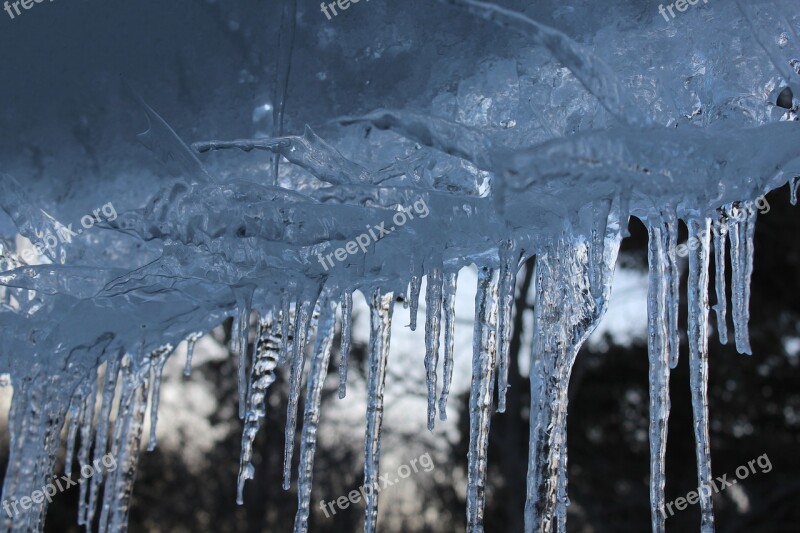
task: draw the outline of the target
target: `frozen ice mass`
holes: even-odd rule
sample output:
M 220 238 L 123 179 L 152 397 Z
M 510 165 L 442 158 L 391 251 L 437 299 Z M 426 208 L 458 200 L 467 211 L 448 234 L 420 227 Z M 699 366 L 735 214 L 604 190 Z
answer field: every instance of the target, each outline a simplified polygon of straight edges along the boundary
M 800 12 L 791 0 L 649 2 L 420 0 L 322 3 L 282 0 L 270 3 L 266 18 L 252 17 L 250 2 L 209 0 L 205 6 L 224 27 L 207 18 L 192 19 L 210 40 L 150 69 L 154 45 L 132 10 L 121 25 L 88 29 L 96 45 L 80 59 L 97 67 L 76 74 L 97 82 L 46 87 L 48 65 L 26 66 L 16 57 L 3 66 L 4 140 L 0 182 L 0 367 L 14 393 L 8 417 L 10 454 L 1 497 L 20 511 L 0 513 L 2 532 L 44 531 L 49 498 L 31 496 L 50 482 L 62 453 L 82 468 L 110 455 L 116 463 L 81 483 L 76 522 L 93 531 L 126 531 L 140 455 L 157 447 L 156 430 L 163 367 L 181 343 L 187 343 L 186 375 L 197 339 L 232 317 L 232 350 L 237 359 L 238 399 L 231 413 L 244 421 L 236 498 L 241 503 L 254 475 L 253 442 L 260 431 L 283 432 L 283 487 L 298 490 L 294 532 L 308 532 L 322 388 L 329 372 L 340 380 L 338 396 L 346 397 L 354 292 L 360 292 L 369 304 L 367 407 L 363 423 L 364 485 L 377 484 L 381 470 L 381 436 L 393 319 L 423 330 L 428 429 L 446 418 L 454 358 L 471 358 L 466 514 L 467 531 L 484 532 L 490 419 L 508 409 L 506 397 L 517 275 L 522 264 L 534 259 L 529 427 L 524 524 L 525 532 L 567 532 L 568 384 L 579 349 L 604 318 L 622 243 L 632 216 L 646 225 L 648 238 L 647 341 L 649 357 L 649 493 L 652 531 L 664 532 L 667 425 L 670 414 L 670 373 L 683 357 L 689 361 L 698 487 L 714 479 L 709 441 L 708 342 L 714 334 L 744 355 L 752 352 L 748 330 L 758 197 L 789 184 L 794 205 L 800 170 Z M 45 17 L 62 17 L 60 32 L 80 32 L 80 17 L 131 7 L 55 3 L 3 20 L 3 39 L 39 39 Z M 458 272 L 471 264 L 478 270 L 471 354 L 455 352 L 453 335 Z M 271 387 L 281 373 L 290 385 L 284 428 L 263 427 Z M 682 223 L 693 237 L 688 253 L 688 281 L 681 291 L 678 231 Z M 365 495 L 364 532 L 380 531 L 378 492 Z M 700 532 L 715 531 L 712 496 L 700 495 Z M 76 124 L 48 127 L 47 117 L 61 116 L 67 106 L 82 117 Z M 242 69 L 214 59 L 215 47 L 241 59 Z M 59 33 L 46 43 L 56 57 L 82 51 L 58 46 Z M 62 136 L 78 139 L 82 154 L 58 148 Z M 191 110 L 176 122 L 171 97 Z M 679 328 L 678 305 L 688 302 L 688 324 Z M 86 172 L 72 181 L 63 178 L 77 168 Z

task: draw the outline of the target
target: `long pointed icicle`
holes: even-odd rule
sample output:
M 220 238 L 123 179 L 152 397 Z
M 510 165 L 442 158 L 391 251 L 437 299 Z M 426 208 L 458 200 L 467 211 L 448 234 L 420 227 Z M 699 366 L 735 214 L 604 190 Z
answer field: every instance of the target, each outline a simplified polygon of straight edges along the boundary
M 486 480 L 488 465 L 488 442 L 494 387 L 494 374 L 497 352 L 496 328 L 497 324 L 497 303 L 499 276 L 497 269 L 481 268 L 479 272 L 475 308 L 475 323 L 473 337 L 473 353 L 471 389 L 469 402 L 470 432 L 468 459 L 467 518 L 467 531 L 477 533 L 483 532 Z
M 288 291 L 284 290 L 281 295 L 281 344 L 279 365 L 285 364 L 288 358 L 290 341 L 291 311 L 291 304 Z
M 750 304 L 751 292 L 751 282 L 754 266 L 754 255 L 755 229 L 758 212 L 755 206 L 754 202 L 746 202 L 747 216 L 743 224 L 743 240 L 744 252 L 741 257 L 743 262 L 742 269 L 744 277 L 743 286 L 742 313 L 742 353 L 748 354 L 752 354 L 749 337 Z
M 793 206 L 797 205 L 797 196 L 798 186 L 800 186 L 800 177 L 797 176 L 790 179 L 789 183 L 790 193 L 790 204 Z
M 92 443 L 92 435 L 94 423 L 95 406 L 96 406 L 98 387 L 98 380 L 96 371 L 92 374 L 90 390 L 84 401 L 82 413 L 80 437 L 80 446 L 78 454 L 78 459 L 81 470 L 88 465 Z M 88 495 L 88 483 L 85 482 L 80 484 L 79 491 L 79 500 L 78 525 L 83 525 L 85 502 Z
M 236 329 L 237 338 L 236 344 L 238 355 L 238 384 L 239 406 L 239 419 L 245 419 L 247 387 L 247 362 L 249 342 L 248 343 L 249 326 L 253 294 L 253 287 L 240 287 L 235 289 L 238 311 L 238 325 Z
M 669 259 L 666 251 L 667 241 L 665 229 L 661 220 L 649 220 L 648 225 L 649 244 L 648 249 L 649 279 L 648 300 L 648 335 L 650 406 L 650 492 L 652 532 L 657 533 L 664 533 L 666 516 L 664 508 L 665 463 L 668 422 L 670 407 L 669 391 L 670 361 L 670 350 L 668 332 L 668 276 L 666 271 L 669 265 Z
M 671 369 L 675 369 L 679 361 L 680 345 L 679 316 L 680 292 L 680 269 L 676 252 L 678 244 L 678 231 L 679 223 L 675 210 L 669 210 L 664 214 L 666 237 L 666 252 L 668 261 L 667 278 L 667 304 L 668 326 L 669 361 Z
M 445 421 L 447 418 L 446 408 L 453 374 L 454 354 L 455 305 L 455 301 L 457 289 L 458 272 L 447 272 L 444 277 L 443 290 L 444 288 L 444 300 L 443 309 L 445 340 L 444 341 L 444 355 L 443 378 L 442 388 L 439 401 L 439 408 L 440 420 Z
M 157 445 L 157 439 L 156 432 L 160 399 L 160 390 L 164 366 L 173 349 L 172 345 L 169 344 L 156 350 L 153 354 L 152 363 L 153 381 L 150 406 L 151 404 L 150 433 L 147 451 L 154 451 Z
M 340 400 L 346 396 L 346 390 L 348 367 L 348 362 L 351 345 L 352 333 L 352 308 L 353 304 L 351 291 L 348 288 L 344 293 L 342 298 L 341 307 L 342 324 L 341 329 L 341 348 L 339 370 L 339 378 L 340 380 L 338 394 Z
M 287 418 L 285 430 L 284 469 L 283 489 L 288 491 L 291 481 L 291 470 L 297 419 L 297 411 L 305 360 L 305 345 L 310 324 L 313 302 L 307 300 L 298 304 L 292 359 L 290 373 L 289 394 L 287 410 Z
M 508 386 L 509 353 L 511 337 L 511 326 L 516 284 L 516 277 L 518 264 L 513 253 L 514 248 L 513 241 L 504 241 L 500 251 L 501 266 L 499 284 L 499 298 L 498 305 L 499 309 L 498 328 L 498 402 L 497 412 L 503 413 L 506 408 L 506 397 Z
M 120 363 L 120 357 L 113 357 L 108 360 L 106 367 L 100 410 L 98 414 L 98 424 L 95 437 L 93 456 L 94 463 L 106 455 L 111 412 L 113 405 L 119 373 Z M 99 486 L 104 476 L 95 475 L 90 478 L 89 485 L 88 499 L 78 512 L 83 518 L 83 523 L 88 525 L 92 524 L 97 508 Z
M 372 297 L 371 310 L 371 329 L 368 368 L 368 377 L 367 423 L 365 445 L 364 487 L 370 489 L 366 497 L 365 523 L 364 528 L 365 533 L 375 533 L 377 525 L 378 505 L 378 483 L 381 443 L 380 436 L 384 405 L 384 390 L 386 369 L 390 346 L 391 325 L 394 300 L 393 292 L 382 294 L 377 289 Z
M 72 472 L 72 466 L 74 459 L 74 448 L 80 420 L 84 398 L 79 392 L 73 396 L 70 404 L 69 413 L 69 421 L 65 454 L 65 460 L 64 471 L 66 476 L 71 476 Z
M 689 219 L 688 224 L 690 235 L 695 235 L 700 242 L 696 250 L 690 250 L 689 261 L 688 298 L 688 330 L 690 353 L 690 380 L 698 472 L 698 487 L 708 489 L 700 491 L 701 533 L 712 533 L 714 529 L 714 521 L 710 487 L 712 482 L 710 452 L 707 390 L 708 382 L 708 318 L 709 310 L 708 297 L 709 241 L 710 219 Z
M 308 528 L 308 519 L 310 512 L 310 503 L 313 474 L 313 466 L 317 440 L 317 431 L 320 418 L 320 410 L 322 390 L 328 369 L 334 332 L 335 318 L 335 305 L 325 297 L 321 310 L 321 318 L 319 322 L 313 357 L 308 374 L 304 416 L 298 472 L 298 506 L 294 526 L 295 533 L 305 533 Z
M 253 478 L 254 468 L 251 463 L 253 442 L 260 427 L 261 421 L 266 417 L 266 394 L 269 387 L 276 381 L 275 370 L 279 361 L 280 339 L 278 332 L 282 325 L 275 322 L 273 312 L 269 312 L 264 318 L 259 321 L 259 334 L 257 338 L 253 362 L 250 372 L 250 384 L 248 388 L 247 409 L 244 424 L 240 457 L 240 465 L 237 483 L 237 502 L 240 506 L 244 503 L 243 495 L 245 480 Z
M 442 288 L 443 280 L 441 267 L 436 267 L 431 269 L 427 277 L 426 300 L 427 313 L 426 317 L 425 338 L 426 351 L 425 360 L 427 395 L 427 422 L 429 431 L 434 429 L 436 410 L 437 373 L 439 354 L 439 343 L 442 309 Z
M 716 303 L 714 307 L 716 314 L 717 327 L 719 342 L 724 345 L 728 343 L 727 330 L 727 303 L 725 274 L 726 270 L 726 257 L 727 227 L 725 219 L 724 211 L 720 210 L 718 219 L 713 222 L 713 242 L 715 262 L 715 281 Z

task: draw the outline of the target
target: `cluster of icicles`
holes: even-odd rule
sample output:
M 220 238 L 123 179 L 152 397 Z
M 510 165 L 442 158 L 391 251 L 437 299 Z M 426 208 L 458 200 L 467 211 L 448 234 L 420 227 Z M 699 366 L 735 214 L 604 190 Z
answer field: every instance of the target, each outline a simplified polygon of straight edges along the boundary
M 288 227 L 243 227 L 271 245 L 310 249 L 330 229 L 328 205 L 318 198 L 244 184 L 253 200 L 233 183 L 221 190 L 192 155 L 169 153 L 187 166 L 196 185 L 179 184 L 147 209 L 119 222 L 118 227 L 137 233 L 144 241 L 163 240 L 173 252 L 133 281 L 163 276 L 184 265 L 181 244 L 198 254 L 203 247 L 237 264 L 219 274 L 237 295 L 231 350 L 238 354 L 239 415 L 244 421 L 238 488 L 240 503 L 246 480 L 253 478 L 252 444 L 265 416 L 266 396 L 280 366 L 288 367 L 289 397 L 285 431 L 284 488 L 290 487 L 300 396 L 306 383 L 296 484 L 299 499 L 294 531 L 307 531 L 322 388 L 328 371 L 335 331 L 341 331 L 339 396 L 344 398 L 351 338 L 352 291 L 362 290 L 370 306 L 364 485 L 374 485 L 379 475 L 384 388 L 394 303 L 399 295 L 409 303 L 411 330 L 415 329 L 422 277 L 427 278 L 424 360 L 428 393 L 428 425 L 432 430 L 437 413 L 444 420 L 453 367 L 456 284 L 459 269 L 474 262 L 478 269 L 469 407 L 467 530 L 483 531 L 490 421 L 494 410 L 504 412 L 516 276 L 522 263 L 535 256 L 535 293 L 531 380 L 530 429 L 525 532 L 567 531 L 567 392 L 570 374 L 580 346 L 598 324 L 606 308 L 619 247 L 631 214 L 642 218 L 649 231 L 648 339 L 650 363 L 650 429 L 652 529 L 665 531 L 663 513 L 669 374 L 678 362 L 679 267 L 676 252 L 679 217 L 699 243 L 690 250 L 688 288 L 690 366 L 699 485 L 711 481 L 708 435 L 707 388 L 708 293 L 710 257 L 714 255 L 719 338 L 727 343 L 725 261 L 730 240 L 732 314 L 737 350 L 750 353 L 747 326 L 756 209 L 750 200 L 722 206 L 713 220 L 697 213 L 783 184 L 785 167 L 796 159 L 797 129 L 785 123 L 754 129 L 652 128 L 608 67 L 561 33 L 501 8 L 470 0 L 448 0 L 502 26 L 527 35 L 535 45 L 546 47 L 623 127 L 582 133 L 515 151 L 496 145 L 480 132 L 432 117 L 382 111 L 358 120 L 390 130 L 493 175 L 491 198 L 430 189 L 424 192 L 441 215 L 438 230 L 462 248 L 442 258 L 445 240 L 425 244 L 403 279 L 396 279 L 393 261 L 382 262 L 380 275 L 368 281 L 308 274 L 306 284 L 288 283 L 277 297 L 255 302 L 253 280 L 227 283 L 225 274 L 268 270 L 287 255 L 248 248 L 230 228 L 197 230 L 186 221 L 157 219 L 168 202 L 203 205 L 206 198 L 225 215 L 229 197 L 250 207 L 306 205 L 309 219 Z M 10 414 L 10 462 L 3 489 L 4 500 L 27 496 L 50 481 L 66 425 L 66 469 L 69 474 L 77 448 L 77 462 L 83 469 L 111 452 L 119 467 L 96 475 L 80 486 L 79 523 L 102 532 L 125 531 L 149 399 L 152 419 L 148 449 L 154 450 L 161 372 L 174 347 L 170 342 L 153 351 L 128 347 L 109 357 L 103 336 L 95 344 L 69 348 L 101 363 L 74 391 L 68 409 L 59 409 L 52 394 L 63 382 L 36 383 L 30 376 L 48 375 L 35 363 L 23 376 L 12 376 L 15 395 Z M 305 136 L 232 143 L 206 143 L 198 148 L 269 149 L 343 193 L 343 212 L 360 218 L 368 201 L 391 210 L 409 192 L 419 194 L 400 174 L 395 189 L 344 157 L 308 130 Z M 6 275 L 4 284 L 22 291 L 43 287 L 84 299 L 93 285 L 74 270 L 75 283 L 63 283 L 55 266 L 50 277 L 35 269 Z M 43 530 L 47 501 L 26 512 L 2 518 L 2 531 Z M 377 531 L 378 494 L 366 497 L 365 532 Z M 702 533 L 713 531 L 712 499 L 701 496 Z M 289 60 L 284 50 L 276 108 L 282 114 Z M 595 192 L 589 200 L 549 185 L 563 183 Z M 190 373 L 193 347 L 203 332 L 190 328 L 185 372 Z M 30 210 L 14 220 L 31 224 Z M 294 34 L 293 23 L 288 23 L 281 38 Z M 441 336 L 444 370 L 438 371 Z M 65 369 L 77 375 L 68 356 Z M 249 330 L 254 312 L 258 331 Z M 369 186 L 388 185 L 373 194 Z M 791 182 L 793 204 L 798 182 Z M 276 278 L 290 268 L 282 264 Z
M 530 376 L 532 387 L 528 484 L 525 513 L 526 531 L 566 531 L 567 483 L 566 415 L 569 375 L 580 346 L 598 322 L 605 307 L 621 235 L 620 220 L 614 210 L 602 212 L 587 236 L 568 232 L 549 243 L 536 255 L 533 351 Z M 306 532 L 322 389 L 328 371 L 336 325 L 340 322 L 339 397 L 345 397 L 351 334 L 352 293 L 323 286 L 310 299 L 284 292 L 280 301 L 260 315 L 252 344 L 249 340 L 253 306 L 246 292 L 241 294 L 231 347 L 239 356 L 239 416 L 244 420 L 238 494 L 240 504 L 245 481 L 253 477 L 252 444 L 266 411 L 265 397 L 279 366 L 289 366 L 289 396 L 285 436 L 284 489 L 289 487 L 304 368 L 306 385 L 297 474 L 298 508 L 294 531 Z M 169 344 L 142 357 L 110 358 L 101 370 L 74 393 L 68 412 L 65 474 L 70 474 L 77 439 L 77 461 L 84 468 L 111 452 L 120 467 L 93 478 L 80 486 L 79 523 L 91 527 L 100 502 L 99 531 L 125 531 L 149 393 L 152 420 L 148 450 L 154 449 L 161 372 L 174 347 Z M 754 202 L 721 207 L 718 220 L 693 218 L 686 221 L 690 234 L 700 236 L 698 247 L 690 252 L 688 286 L 690 366 L 699 485 L 711 481 L 707 404 L 708 270 L 712 252 L 716 263 L 717 314 L 720 340 L 726 341 L 725 253 L 729 238 L 735 342 L 739 352 L 750 353 L 747 332 L 749 285 L 753 262 Z M 489 425 L 497 386 L 497 412 L 504 412 L 516 272 L 526 257 L 508 240 L 497 250 L 497 261 L 479 268 L 474 328 L 467 499 L 468 531 L 483 531 Z M 676 257 L 678 219 L 674 213 L 645 220 L 649 235 L 649 318 L 651 487 L 653 531 L 665 531 L 663 514 L 666 436 L 669 411 L 668 378 L 678 359 L 679 266 Z M 432 430 L 437 410 L 444 421 L 454 355 L 453 340 L 457 271 L 438 266 L 426 271 L 425 363 L 428 393 L 428 425 Z M 378 482 L 384 388 L 395 294 L 378 288 L 368 298 L 371 308 L 365 448 L 364 485 Z M 14 404 L 10 417 L 12 458 L 33 459 L 18 448 L 45 432 L 47 461 L 33 461 L 25 477 L 6 478 L 4 494 L 25 494 L 36 489 L 52 472 L 64 420 L 21 420 L 22 413 L 35 413 Z M 42 530 L 46 504 L 12 521 L 5 517 L 5 531 Z M 411 330 L 416 328 L 421 278 L 414 276 L 408 294 Z M 378 494 L 366 497 L 365 532 L 377 531 Z M 701 498 L 702 532 L 714 529 L 711 498 Z M 200 332 L 187 337 L 186 373 L 190 373 L 192 353 Z M 441 329 L 444 337 L 443 384 L 437 387 Z M 113 433 L 108 430 L 118 380 L 121 384 Z M 106 486 L 101 499 L 99 489 L 103 478 Z M 742 209 L 747 216 L 729 217 Z M 102 400 L 95 414 L 98 391 Z

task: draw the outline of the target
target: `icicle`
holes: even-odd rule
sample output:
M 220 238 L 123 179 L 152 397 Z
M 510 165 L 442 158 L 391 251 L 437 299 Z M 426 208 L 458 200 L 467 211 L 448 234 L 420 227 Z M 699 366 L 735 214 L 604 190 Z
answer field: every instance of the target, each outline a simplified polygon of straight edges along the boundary
M 290 328 L 292 325 L 291 304 L 288 290 L 283 290 L 281 296 L 281 344 L 279 365 L 285 364 L 288 358 L 290 341 Z
M 726 255 L 727 229 L 726 218 L 724 210 L 718 210 L 718 219 L 713 222 L 713 243 L 715 255 L 715 281 L 716 303 L 714 307 L 716 314 L 717 327 L 719 340 L 721 344 L 725 345 L 728 341 L 727 334 L 727 303 L 725 274 L 726 268 Z
M 440 419 L 443 421 L 447 419 L 446 409 L 453 372 L 454 354 L 455 303 L 457 288 L 457 282 L 458 272 L 453 271 L 445 274 L 443 287 L 444 289 L 444 305 L 443 309 L 445 337 L 444 350 L 443 382 L 439 402 L 439 409 Z
M 254 468 L 251 462 L 253 442 L 260 427 L 261 422 L 266 415 L 266 395 L 268 388 L 276 381 L 275 370 L 278 364 L 281 337 L 278 332 L 281 325 L 275 323 L 273 312 L 269 312 L 259 323 L 259 333 L 257 337 L 253 363 L 250 372 L 250 385 L 248 389 L 247 408 L 243 431 L 237 487 L 237 504 L 243 505 L 243 495 L 245 480 L 253 478 Z
M 427 394 L 427 401 L 428 429 L 433 431 L 436 414 L 436 396 L 440 330 L 442 309 L 442 268 L 437 266 L 431 269 L 427 277 L 426 300 L 427 313 L 426 317 L 425 338 L 426 352 L 425 359 Z
M 234 354 L 238 354 L 239 352 L 238 348 L 239 334 L 239 323 L 238 318 L 232 321 L 230 339 L 228 345 L 228 351 Z
M 103 497 L 103 506 L 98 530 L 102 533 L 123 531 L 127 529 L 128 515 L 144 426 L 144 419 L 147 407 L 148 385 L 150 370 L 150 353 L 139 362 L 128 357 L 127 364 L 123 363 L 123 376 L 118 413 L 114 428 L 113 444 L 111 453 L 116 459 L 117 467 L 108 474 Z
M 364 529 L 365 533 L 375 533 L 377 524 L 379 467 L 381 446 L 380 436 L 384 404 L 384 389 L 386 369 L 390 345 L 391 324 L 394 300 L 393 292 L 382 294 L 377 289 L 372 297 L 371 310 L 371 330 L 368 366 L 367 403 L 367 423 L 365 445 L 364 486 L 371 489 L 366 496 L 365 524 Z
M 791 178 L 789 182 L 790 194 L 790 202 L 792 206 L 797 205 L 797 196 L 798 188 L 800 185 L 800 176 L 796 176 Z
M 249 342 L 248 343 L 250 318 L 254 289 L 252 286 L 234 288 L 236 296 L 238 312 L 238 324 L 236 331 L 238 338 L 236 343 L 238 355 L 238 384 L 239 406 L 239 418 L 244 420 L 246 408 L 247 381 L 247 361 Z
M 301 440 L 300 459 L 298 470 L 298 506 L 294 526 L 295 533 L 303 533 L 307 532 L 312 484 L 314 458 L 317 440 L 317 429 L 319 424 L 322 389 L 327 373 L 334 333 L 335 315 L 335 306 L 324 296 L 323 305 L 321 305 L 321 319 L 319 323 L 313 357 L 308 374 L 303 428 Z
M 348 367 L 348 360 L 350 351 L 352 334 L 352 292 L 348 289 L 346 289 L 342 299 L 341 306 L 342 323 L 341 330 L 341 349 L 339 369 L 339 378 L 340 380 L 338 393 L 340 400 L 346 396 L 346 387 Z
M 468 459 L 467 518 L 467 530 L 473 532 L 482 532 L 485 502 L 486 478 L 488 467 L 488 443 L 494 387 L 494 372 L 497 353 L 497 327 L 499 274 L 497 269 L 481 268 L 479 272 L 477 293 L 475 303 L 475 320 L 473 338 L 472 382 L 469 402 L 470 432 Z
M 676 214 L 672 209 L 664 214 L 666 237 L 666 252 L 668 261 L 667 278 L 667 303 L 669 358 L 670 369 L 675 369 L 679 361 L 680 345 L 679 316 L 680 296 L 680 270 L 676 251 L 678 244 L 678 234 L 679 222 Z
M 284 470 L 283 488 L 288 491 L 291 480 L 291 465 L 292 461 L 297 418 L 298 400 L 301 390 L 301 384 L 305 360 L 305 345 L 310 324 L 313 301 L 304 301 L 298 304 L 298 309 L 295 328 L 294 344 L 292 350 L 292 362 L 290 372 L 288 405 L 287 410 L 287 419 L 285 429 Z
M 708 372 L 708 284 L 710 219 L 689 219 L 688 224 L 690 235 L 695 235 L 700 242 L 696 250 L 690 248 L 688 290 L 688 331 L 690 351 L 690 379 L 698 472 L 698 487 L 708 487 L 706 491 L 700 490 L 701 533 L 713 533 L 713 512 L 710 487 L 712 483 L 709 438 L 707 390 Z
M 195 346 L 198 340 L 203 336 L 203 332 L 196 332 L 189 335 L 186 339 L 187 344 L 186 353 L 186 360 L 184 369 L 183 373 L 187 377 L 191 375 L 193 355 Z
M 108 434 L 111 412 L 115 396 L 120 364 L 120 357 L 110 357 L 106 365 L 100 410 L 98 414 L 98 422 L 93 454 L 93 462 L 101 461 L 107 450 Z M 81 507 L 78 514 L 83 517 L 83 524 L 92 525 L 97 508 L 98 488 L 104 476 L 94 475 L 89 480 L 89 497 L 86 503 L 81 502 Z
M 152 359 L 153 381 L 151 397 L 151 407 L 150 430 L 149 441 L 147 449 L 149 452 L 155 450 L 157 443 L 156 431 L 160 398 L 160 389 L 164 365 L 173 350 L 173 345 L 167 344 L 166 346 L 158 348 L 152 355 Z
M 744 354 L 751 354 L 748 331 L 749 309 L 750 278 L 752 273 L 752 236 L 754 229 L 756 211 L 752 206 L 752 202 L 745 202 L 740 205 L 735 204 L 729 211 L 731 217 L 734 221 L 730 230 L 730 246 L 732 277 L 732 301 L 735 344 L 738 352 Z
M 409 286 L 409 300 L 410 308 L 409 312 L 410 318 L 410 323 L 409 327 L 412 331 L 416 331 L 418 312 L 418 305 L 421 288 L 421 277 L 415 274 L 411 278 Z
M 498 412 L 505 412 L 506 406 L 506 395 L 508 387 L 508 372 L 512 314 L 515 296 L 516 278 L 518 263 L 513 253 L 514 245 L 513 241 L 508 240 L 503 243 L 500 252 L 501 265 L 499 283 L 499 298 L 498 305 L 499 309 L 498 328 Z
M 530 370 L 531 393 L 530 428 L 524 531 L 566 531 L 566 508 L 569 503 L 567 492 L 567 426 L 568 386 L 572 368 L 581 345 L 596 327 L 602 317 L 609 296 L 613 269 L 619 249 L 621 235 L 615 210 L 608 219 L 601 269 L 597 270 L 599 286 L 591 286 L 591 271 L 597 267 L 593 264 L 591 246 L 584 237 L 570 233 L 547 245 L 537 256 L 535 275 L 536 296 Z
M 81 443 L 78 454 L 78 459 L 81 469 L 88 465 L 92 443 L 92 433 L 94 422 L 95 407 L 97 399 L 98 383 L 98 378 L 95 370 L 90 379 L 91 383 L 90 390 L 84 401 L 81 425 L 81 431 L 80 435 Z M 88 483 L 85 482 L 80 484 L 79 491 L 79 502 L 78 525 L 84 525 L 85 509 L 85 504 L 88 493 Z
M 667 251 L 668 243 L 665 228 L 661 220 L 649 220 L 648 225 L 649 244 L 648 249 L 649 279 L 648 300 L 648 333 L 650 420 L 650 492 L 652 532 L 663 533 L 665 529 L 665 499 L 664 495 L 665 475 L 665 466 L 668 420 L 670 408 L 669 389 L 670 365 L 670 349 L 668 327 L 668 292 L 669 278 L 667 272 L 670 262 Z
M 80 420 L 83 401 L 84 399 L 81 390 L 72 397 L 69 409 L 69 422 L 65 455 L 64 474 L 69 477 L 72 473 L 72 464 L 74 460 L 74 447 Z
M 747 217 L 743 224 L 744 232 L 743 230 L 744 239 L 742 243 L 744 246 L 744 252 L 742 256 L 743 263 L 742 270 L 744 274 L 743 286 L 742 315 L 743 328 L 742 329 L 742 349 L 741 353 L 752 354 L 749 337 L 749 329 L 751 289 L 751 283 L 754 265 L 754 249 L 755 229 L 758 212 L 753 202 L 746 202 Z
M 23 378 L 14 380 L 14 394 L 9 419 L 10 441 L 8 466 L 3 483 L 3 500 L 7 502 L 20 501 L 49 482 L 55 468 L 56 453 L 61 445 L 61 435 L 69 405 L 60 396 L 58 388 L 63 386 L 74 387 L 74 381 L 62 382 L 63 376 L 42 375 L 42 379 Z M 48 501 L 35 502 L 19 514 L 11 514 L 7 509 L 0 513 L 0 528 L 4 531 L 43 531 Z

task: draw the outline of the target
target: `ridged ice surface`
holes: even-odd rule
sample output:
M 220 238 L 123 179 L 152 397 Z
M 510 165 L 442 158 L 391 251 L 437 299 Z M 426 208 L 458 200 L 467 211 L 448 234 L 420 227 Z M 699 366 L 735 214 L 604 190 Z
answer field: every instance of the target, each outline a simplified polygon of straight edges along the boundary
M 61 446 L 83 466 L 111 452 L 120 467 L 97 475 L 81 487 L 78 521 L 108 531 L 125 531 L 141 446 L 155 448 L 161 372 L 175 345 L 187 341 L 186 375 L 191 373 L 193 346 L 201 335 L 231 316 L 234 320 L 232 346 L 238 360 L 238 413 L 244 422 L 237 495 L 239 503 L 253 474 L 252 450 L 277 373 L 285 373 L 289 389 L 284 455 L 284 488 L 296 482 L 299 502 L 294 531 L 307 531 L 322 388 L 330 368 L 338 368 L 339 398 L 346 396 L 354 291 L 360 291 L 371 304 L 363 483 L 374 484 L 380 476 L 382 406 L 396 299 L 407 302 L 410 329 L 418 328 L 419 301 L 424 298 L 425 347 L 419 358 L 426 371 L 428 428 L 446 418 L 454 351 L 455 298 L 459 268 L 478 267 L 470 393 L 467 507 L 468 531 L 482 532 L 491 415 L 505 411 L 517 269 L 535 256 L 535 303 L 531 368 L 530 447 L 524 515 L 526 532 L 567 531 L 567 384 L 580 347 L 604 316 L 620 244 L 631 216 L 645 222 L 649 237 L 648 335 L 650 395 L 650 491 L 653 531 L 662 532 L 670 370 L 679 362 L 679 260 L 676 253 L 679 220 L 686 224 L 697 245 L 689 250 L 688 329 L 691 388 L 699 485 L 712 478 L 707 400 L 710 264 L 715 263 L 715 317 L 721 341 L 731 335 L 739 353 L 751 353 L 747 329 L 758 196 L 789 182 L 794 204 L 800 171 L 800 128 L 795 111 L 776 106 L 775 96 L 787 85 L 800 95 L 800 17 L 788 2 L 712 2 L 666 23 L 654 6 L 633 7 L 621 1 L 602 7 L 614 16 L 598 15 L 596 2 L 491 4 L 472 0 L 444 0 L 393 19 L 419 64 L 428 66 L 429 85 L 385 99 L 368 95 L 351 107 L 341 102 L 309 120 L 291 118 L 320 111 L 290 79 L 326 35 L 293 0 L 279 1 L 271 130 L 254 138 L 226 139 L 175 131 L 151 106 L 141 103 L 149 128 L 139 139 L 169 170 L 171 177 L 135 185 L 137 200 L 97 225 L 97 238 L 62 242 L 65 225 L 43 208 L 33 190 L 9 173 L 0 173 L 0 206 L 15 226 L 0 239 L 0 373 L 11 374 L 10 455 L 2 499 L 26 496 L 50 478 Z M 428 41 L 437 44 L 443 20 L 454 21 L 444 32 L 462 32 L 464 52 L 450 60 L 420 51 Z M 1 531 L 43 530 L 46 501 L 13 518 L 2 516 Z M 376 28 L 397 8 L 374 3 L 357 6 Z M 377 492 L 366 496 L 365 532 L 379 531 Z M 712 500 L 701 498 L 702 532 L 713 531 Z M 56 244 L 32 255 L 16 236 Z M 253 150 L 266 155 L 271 164 L 254 171 Z M 142 435 L 148 399 L 151 407 L 151 435 Z M 731 266 L 730 306 L 724 280 L 726 258 Z M 297 44 L 308 33 L 320 36 L 315 45 Z M 342 331 L 341 351 L 333 347 L 334 331 Z M 736 33 L 723 43 L 710 36 Z

